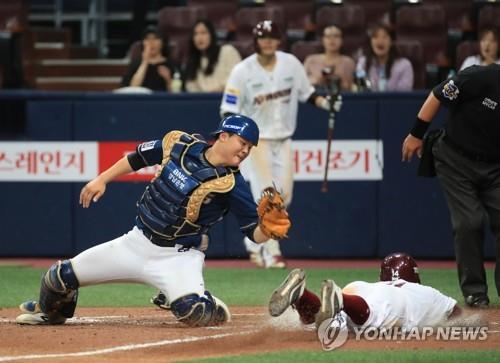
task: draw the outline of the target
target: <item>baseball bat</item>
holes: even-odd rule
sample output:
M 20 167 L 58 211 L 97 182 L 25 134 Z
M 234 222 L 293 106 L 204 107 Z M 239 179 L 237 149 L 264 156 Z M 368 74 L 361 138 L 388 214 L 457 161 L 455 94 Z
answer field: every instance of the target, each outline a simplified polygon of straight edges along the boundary
M 324 193 L 328 192 L 328 180 L 329 162 L 331 151 L 331 145 L 332 143 L 334 130 L 336 113 L 334 109 L 334 104 L 340 92 L 340 79 L 332 73 L 334 73 L 333 68 L 327 67 L 322 70 L 323 77 L 327 80 L 327 93 L 330 97 L 330 105 L 328 122 L 327 141 L 327 148 L 325 162 L 324 176 L 322 186 L 320 191 Z

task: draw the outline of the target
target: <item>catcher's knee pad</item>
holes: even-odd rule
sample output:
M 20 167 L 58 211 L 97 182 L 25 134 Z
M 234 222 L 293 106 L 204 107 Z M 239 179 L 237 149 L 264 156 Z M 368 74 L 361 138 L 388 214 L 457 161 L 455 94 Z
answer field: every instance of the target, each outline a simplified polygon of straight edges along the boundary
M 52 265 L 42 278 L 40 292 L 39 302 L 41 310 L 50 316 L 70 318 L 73 316 L 77 301 L 79 283 L 69 260 L 63 260 Z
M 210 293 L 206 292 L 202 297 L 197 294 L 190 294 L 177 299 L 171 303 L 171 310 L 178 320 L 190 326 L 205 326 L 212 325 L 216 317 L 216 304 Z

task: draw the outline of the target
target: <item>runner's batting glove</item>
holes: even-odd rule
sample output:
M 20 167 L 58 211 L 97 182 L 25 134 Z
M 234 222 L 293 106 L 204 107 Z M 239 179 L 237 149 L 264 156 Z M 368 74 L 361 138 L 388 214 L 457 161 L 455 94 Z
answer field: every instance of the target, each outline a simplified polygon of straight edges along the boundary
M 257 210 L 259 218 L 259 226 L 263 234 L 272 239 L 280 239 L 287 238 L 287 232 L 292 225 L 285 207 L 284 201 L 280 193 L 273 187 L 267 187 L 262 193 L 260 200 L 259 199 Z

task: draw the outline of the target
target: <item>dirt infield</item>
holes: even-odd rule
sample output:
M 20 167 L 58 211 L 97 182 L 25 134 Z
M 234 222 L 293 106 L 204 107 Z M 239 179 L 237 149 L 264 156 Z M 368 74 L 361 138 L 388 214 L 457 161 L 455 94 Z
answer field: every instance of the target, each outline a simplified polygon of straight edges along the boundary
M 301 350 L 320 351 L 321 347 L 314 331 L 308 331 L 301 327 L 295 312 L 290 310 L 279 318 L 271 318 L 264 307 L 232 307 L 233 320 L 223 327 L 199 328 L 187 328 L 176 322 L 169 312 L 153 308 L 78 308 L 76 317 L 61 326 L 21 326 L 16 324 L 14 320 L 19 311 L 12 308 L 0 310 L 0 361 L 23 361 L 46 362 L 62 361 L 83 362 L 162 362 L 223 356 L 279 351 Z M 422 341 L 412 340 L 406 341 L 356 341 L 353 335 L 340 349 L 396 350 L 401 349 L 498 349 L 500 345 L 500 308 L 483 311 L 489 322 L 488 339 L 481 341 L 436 341 L 433 337 Z M 335 354 L 334 350 L 324 354 Z

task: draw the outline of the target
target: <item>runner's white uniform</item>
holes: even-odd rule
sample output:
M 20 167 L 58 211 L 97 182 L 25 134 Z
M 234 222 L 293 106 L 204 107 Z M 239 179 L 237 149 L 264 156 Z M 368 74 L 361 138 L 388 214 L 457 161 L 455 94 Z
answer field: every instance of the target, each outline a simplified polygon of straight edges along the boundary
M 367 303 L 370 309 L 370 314 L 368 320 L 360 328 L 365 329 L 370 327 L 377 328 L 385 328 L 400 327 L 404 330 L 408 330 L 415 327 L 433 327 L 438 325 L 444 321 L 451 313 L 457 302 L 453 298 L 446 296 L 434 288 L 416 283 L 408 282 L 404 280 L 398 280 L 394 281 L 384 281 L 372 283 L 361 281 L 355 281 L 345 286 L 342 290 L 344 294 L 355 295 L 362 297 Z M 349 320 L 349 324 L 357 326 Z
M 293 160 L 291 138 L 295 131 L 297 123 L 298 100 L 305 103 L 315 90 L 310 83 L 303 66 L 297 58 L 291 54 L 276 50 L 276 65 L 272 71 L 265 70 L 258 61 L 256 53 L 252 55 L 242 61 L 234 67 L 227 82 L 220 109 L 221 114 L 230 113 L 238 113 L 252 118 L 258 124 L 260 132 L 259 145 L 253 148 L 252 153 L 241 165 L 241 171 L 246 180 L 250 182 L 253 196 L 257 202 L 263 189 L 275 183 L 278 190 L 282 191 L 286 205 L 291 203 L 293 191 Z M 276 242 L 265 243 L 271 255 L 280 255 L 279 246 Z M 246 240 L 247 249 L 253 252 L 251 243 Z

